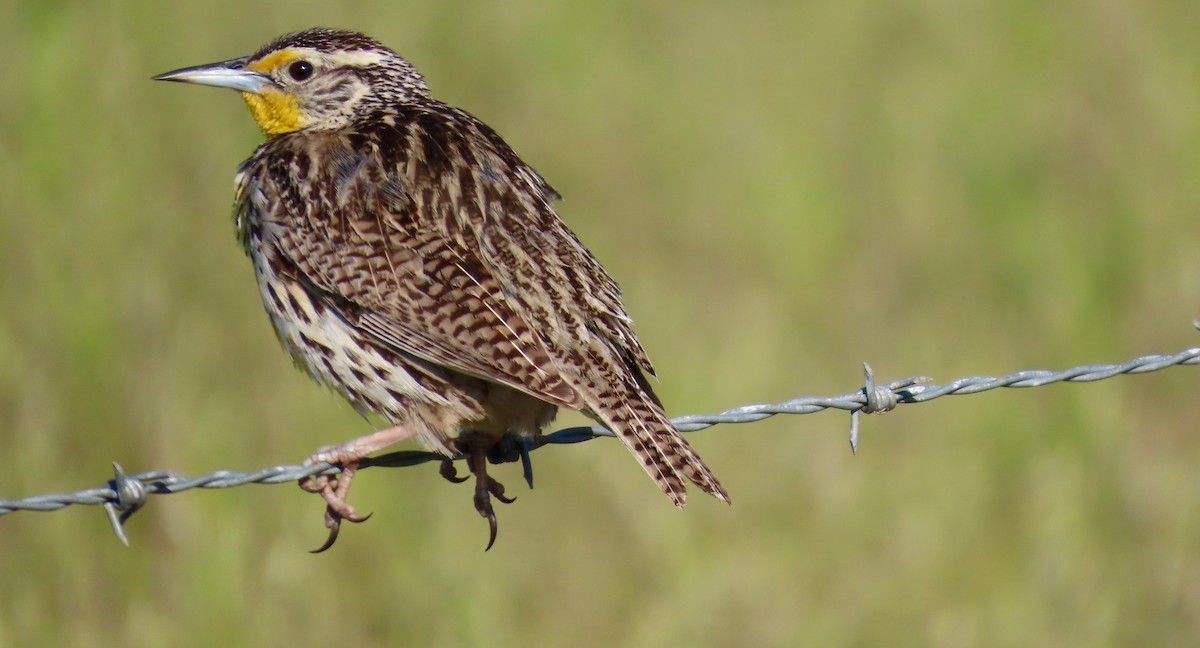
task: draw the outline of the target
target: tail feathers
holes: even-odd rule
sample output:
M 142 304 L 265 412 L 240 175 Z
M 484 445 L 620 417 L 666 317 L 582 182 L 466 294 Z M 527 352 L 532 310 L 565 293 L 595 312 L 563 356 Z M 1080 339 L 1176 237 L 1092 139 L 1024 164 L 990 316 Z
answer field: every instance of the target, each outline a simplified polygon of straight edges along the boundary
M 674 466 L 678 472 L 682 473 L 687 479 L 707 493 L 717 498 L 727 504 L 731 504 L 731 498 L 723 486 L 694 449 L 668 420 L 663 416 L 664 422 L 670 427 L 666 428 L 675 443 L 674 448 L 679 463 Z
M 686 502 L 685 478 L 706 492 L 729 504 L 729 495 L 704 462 L 668 419 L 653 394 L 632 388 L 623 392 L 604 394 L 593 408 L 595 415 L 614 431 L 639 460 L 643 467 L 676 506 L 683 507 Z

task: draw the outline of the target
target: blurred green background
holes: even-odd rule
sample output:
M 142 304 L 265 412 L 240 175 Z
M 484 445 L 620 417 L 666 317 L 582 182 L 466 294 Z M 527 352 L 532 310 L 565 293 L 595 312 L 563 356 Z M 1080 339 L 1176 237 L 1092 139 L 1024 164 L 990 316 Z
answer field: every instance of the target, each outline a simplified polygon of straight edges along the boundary
M 435 95 L 488 121 L 565 195 L 562 214 L 622 284 L 672 414 L 854 390 L 866 359 L 882 381 L 919 373 L 941 380 L 1116 360 L 1197 345 L 1200 286 L 1200 4 L 1135 0 L 563 3 L 296 0 L 288 3 L 3 2 L 0 12 L 0 498 L 73 490 L 103 483 L 115 458 L 129 470 L 172 469 L 192 474 L 286 463 L 370 429 L 351 409 L 294 370 L 275 342 L 229 220 L 233 171 L 261 137 L 235 93 L 149 82 L 151 74 L 249 53 L 278 34 L 317 25 L 363 29 L 410 58 L 427 76 Z M 131 550 L 114 540 L 98 508 L 0 517 L 0 646 L 566 645 L 790 645 L 1039 646 L 1194 645 L 1200 635 L 1200 442 L 1196 422 L 1197 369 L 1179 368 L 1153 375 L 946 399 L 865 420 L 860 455 L 847 451 L 848 416 L 833 412 L 708 430 L 689 437 L 734 495 L 731 509 L 697 495 L 686 511 L 675 511 L 618 443 L 603 441 L 536 453 L 537 490 L 527 492 L 514 465 L 496 471 L 519 501 L 501 509 L 498 545 L 485 555 L 486 526 L 471 508 L 469 488 L 441 481 L 433 467 L 363 473 L 352 500 L 375 517 L 348 530 L 329 554 L 308 555 L 324 538 L 321 501 L 290 485 L 196 492 L 155 500 L 130 522 Z

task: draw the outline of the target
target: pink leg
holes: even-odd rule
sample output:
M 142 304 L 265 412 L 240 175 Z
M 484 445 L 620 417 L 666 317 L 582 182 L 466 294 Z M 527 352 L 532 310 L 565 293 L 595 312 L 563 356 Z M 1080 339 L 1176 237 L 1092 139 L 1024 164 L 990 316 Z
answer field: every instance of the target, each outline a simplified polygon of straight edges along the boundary
M 346 502 L 346 496 L 360 460 L 381 449 L 407 439 L 415 433 L 411 430 L 400 426 L 393 426 L 340 444 L 321 447 L 304 462 L 305 466 L 326 463 L 341 467 L 341 473 L 333 476 L 312 476 L 301 479 L 299 485 L 306 491 L 321 494 L 326 502 L 325 525 L 331 531 L 325 543 L 312 553 L 319 553 L 331 547 L 336 540 L 343 520 L 356 523 L 365 521 L 369 516 L 358 516 L 351 505 Z

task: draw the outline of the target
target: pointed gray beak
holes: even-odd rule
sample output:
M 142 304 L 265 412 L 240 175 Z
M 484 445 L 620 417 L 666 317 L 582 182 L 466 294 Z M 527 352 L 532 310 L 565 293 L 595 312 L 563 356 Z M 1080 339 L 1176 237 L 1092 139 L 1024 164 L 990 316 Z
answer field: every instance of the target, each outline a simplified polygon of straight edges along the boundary
M 152 80 L 157 80 L 197 84 L 231 89 L 243 92 L 258 94 L 263 87 L 273 83 L 269 77 L 244 68 L 248 57 L 241 58 L 210 64 L 179 69 L 154 76 Z

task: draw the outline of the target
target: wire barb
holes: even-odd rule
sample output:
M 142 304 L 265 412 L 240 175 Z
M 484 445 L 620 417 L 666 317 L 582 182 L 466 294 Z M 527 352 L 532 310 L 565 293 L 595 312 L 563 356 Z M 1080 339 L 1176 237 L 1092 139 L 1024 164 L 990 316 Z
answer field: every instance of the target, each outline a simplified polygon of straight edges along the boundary
M 859 436 L 859 414 L 885 413 L 902 404 L 924 403 L 943 396 L 974 394 L 993 389 L 1038 387 L 1059 382 L 1092 382 L 1119 375 L 1148 373 L 1176 366 L 1200 364 L 1200 346 L 1169 355 L 1146 355 L 1117 364 L 1080 366 L 1060 371 L 1036 370 L 1021 371 L 1000 377 L 977 376 L 964 378 L 940 386 L 926 385 L 932 380 L 920 375 L 876 386 L 870 365 L 864 363 L 864 387 L 854 392 L 834 397 L 803 397 L 776 404 L 747 405 L 712 415 L 689 415 L 671 419 L 681 432 L 692 432 L 720 424 L 749 423 L 780 414 L 797 415 L 835 409 L 851 412 L 850 444 L 852 451 L 857 452 Z M 0 516 L 17 511 L 52 511 L 75 505 L 102 505 L 118 538 L 128 546 L 123 524 L 145 504 L 151 494 L 173 494 L 197 488 L 229 488 L 251 483 L 262 484 L 290 483 L 315 474 L 337 474 L 339 469 L 329 464 L 272 466 L 253 472 L 218 471 L 193 478 L 171 471 L 155 471 L 126 475 L 119 464 L 113 463 L 114 477 L 106 486 L 67 493 L 37 495 L 19 499 L 0 500 Z M 526 478 L 532 488 L 532 474 L 528 460 L 528 453 L 546 445 L 572 444 L 615 435 L 605 428 L 584 426 L 564 429 L 522 444 L 518 449 Z M 443 454 L 419 451 L 399 451 L 364 459 L 359 467 L 403 467 L 444 460 Z M 1200 319 L 1193 323 L 1200 330 Z
M 886 385 L 877 387 L 874 381 L 873 370 L 869 363 L 863 362 L 864 373 L 863 406 L 859 409 L 851 412 L 851 425 L 849 439 L 852 454 L 857 454 L 860 424 L 860 413 L 867 414 L 882 414 L 893 410 L 899 404 L 902 390 L 924 383 L 932 382 L 931 378 L 923 376 L 915 376 L 891 382 Z
M 139 509 L 147 503 L 147 495 L 144 485 L 139 481 L 127 477 L 123 469 L 119 463 L 113 461 L 114 479 L 109 482 L 110 486 L 114 492 L 114 499 L 104 503 L 103 507 L 107 514 L 114 533 L 126 547 L 130 545 L 124 530 L 124 523 Z

